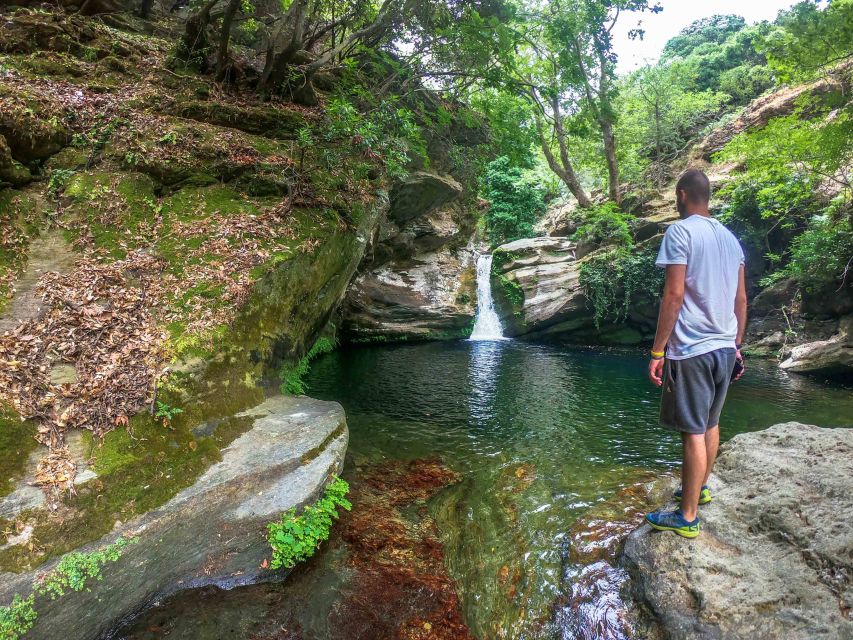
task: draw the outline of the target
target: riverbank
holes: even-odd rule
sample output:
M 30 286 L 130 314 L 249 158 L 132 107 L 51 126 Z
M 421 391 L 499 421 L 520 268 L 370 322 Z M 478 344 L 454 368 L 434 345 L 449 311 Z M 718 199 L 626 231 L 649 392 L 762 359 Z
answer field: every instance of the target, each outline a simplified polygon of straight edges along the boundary
M 644 512 L 667 499 L 663 489 L 648 495 L 649 479 L 676 470 L 681 455 L 677 439 L 656 425 L 658 390 L 644 382 L 645 357 L 640 351 L 557 347 L 505 341 L 390 345 L 342 349 L 317 359 L 305 379 L 309 395 L 341 402 L 346 411 L 351 438 L 343 476 L 352 486 L 354 510 L 342 516 L 329 542 L 282 584 L 244 588 L 229 592 L 195 591 L 168 600 L 134 623 L 134 640 L 157 637 L 146 628 L 172 629 L 196 640 L 220 640 L 217 631 L 224 624 L 235 624 L 235 638 L 268 637 L 282 625 L 301 640 L 318 640 L 342 633 L 335 612 L 345 606 L 352 620 L 366 620 L 379 612 L 374 598 L 358 598 L 359 572 L 382 576 L 388 564 L 361 563 L 360 537 L 348 535 L 370 522 L 375 529 L 365 539 L 404 563 L 393 570 L 457 596 L 460 617 L 474 638 L 572 638 L 605 627 L 613 638 L 643 637 L 646 622 L 623 587 L 629 577 L 618 561 L 620 540 L 641 522 Z M 840 426 L 842 416 L 853 413 L 849 390 L 783 372 L 771 362 L 752 361 L 750 375 L 733 387 L 725 415 L 723 438 L 760 431 L 775 423 L 796 420 Z M 381 624 L 415 629 L 405 622 L 419 619 L 437 627 L 436 610 L 417 599 L 418 606 L 381 609 Z M 421 499 L 400 501 L 390 518 L 381 496 L 396 502 L 410 480 L 425 481 L 419 474 L 401 472 L 426 459 L 412 468 L 447 470 L 428 477 Z M 441 557 L 446 574 L 420 556 Z M 372 638 L 368 629 L 347 638 Z M 453 600 L 437 596 L 429 602 L 448 604 Z M 422 573 L 408 573 L 411 566 L 421 567 Z M 449 479 L 436 488 L 435 479 Z
M 828 429 L 796 423 L 784 423 L 754 433 L 740 434 L 724 445 L 709 485 L 715 500 L 700 510 L 704 528 L 699 538 L 689 542 L 674 535 L 655 533 L 645 524 L 627 538 L 622 560 L 632 576 L 632 592 L 657 623 L 659 636 L 673 639 L 790 640 L 839 640 L 853 636 L 853 584 L 853 537 L 848 526 L 853 519 L 853 502 L 850 490 L 853 479 L 853 429 Z M 666 479 L 663 484 L 670 492 L 678 483 Z

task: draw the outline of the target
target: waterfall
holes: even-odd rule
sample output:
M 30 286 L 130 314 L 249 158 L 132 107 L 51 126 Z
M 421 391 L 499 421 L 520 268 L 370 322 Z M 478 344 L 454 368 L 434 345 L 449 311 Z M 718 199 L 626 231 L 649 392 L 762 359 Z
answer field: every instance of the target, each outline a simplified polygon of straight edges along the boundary
M 470 337 L 471 341 L 498 340 L 504 340 L 501 324 L 494 307 L 494 302 L 491 289 L 491 275 L 492 255 L 482 254 L 477 257 L 476 267 L 478 303 L 476 319 L 473 331 Z

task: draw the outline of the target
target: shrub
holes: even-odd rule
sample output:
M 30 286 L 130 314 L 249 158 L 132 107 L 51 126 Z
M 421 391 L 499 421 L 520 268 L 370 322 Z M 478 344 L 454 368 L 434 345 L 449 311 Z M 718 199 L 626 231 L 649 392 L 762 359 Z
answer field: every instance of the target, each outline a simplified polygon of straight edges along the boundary
M 297 563 L 312 557 L 322 541 L 328 539 L 333 520 L 339 518 L 337 506 L 349 511 L 353 505 L 345 498 L 349 490 L 349 486 L 343 479 L 335 477 L 325 490 L 323 497 L 313 505 L 305 507 L 298 516 L 295 509 L 288 510 L 279 521 L 268 524 L 268 540 L 273 552 L 271 568 L 276 569 L 283 567 L 292 569 Z
M 828 214 L 814 218 L 805 232 L 792 241 L 791 259 L 785 270 L 786 274 L 792 276 L 807 290 L 814 291 L 826 287 L 839 287 L 850 281 L 850 271 L 853 267 L 853 225 L 849 219 L 844 219 L 834 222 Z
M 579 280 L 585 295 L 593 306 L 595 326 L 600 329 L 601 321 L 610 316 L 615 323 L 626 319 L 631 302 L 645 301 L 652 302 L 660 296 L 664 280 L 664 272 L 654 264 L 658 252 L 652 249 L 634 252 L 624 247 L 616 247 L 606 252 L 590 257 L 581 264 Z
M 619 246 L 630 246 L 632 238 L 627 222 L 630 216 L 621 212 L 616 204 L 609 202 L 583 211 L 584 221 L 573 236 L 576 241 L 589 241 L 597 245 L 612 244 Z

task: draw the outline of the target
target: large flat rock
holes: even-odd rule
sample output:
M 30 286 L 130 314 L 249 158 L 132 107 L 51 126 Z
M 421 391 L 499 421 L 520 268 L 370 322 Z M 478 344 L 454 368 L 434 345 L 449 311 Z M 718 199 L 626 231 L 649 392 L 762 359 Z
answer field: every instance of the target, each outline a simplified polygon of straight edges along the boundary
M 210 585 L 230 587 L 271 578 L 274 574 L 260 566 L 271 555 L 266 539 L 266 524 L 287 510 L 315 501 L 332 475 L 340 472 L 349 436 L 341 405 L 300 397 L 276 396 L 242 414 L 255 417 L 253 427 L 222 451 L 222 460 L 208 469 L 197 481 L 161 507 L 128 522 L 86 549 L 91 550 L 108 544 L 121 535 L 138 535 L 138 543 L 130 546 L 118 561 L 105 567 L 103 582 L 91 581 L 91 591 L 72 592 L 55 601 L 38 597 L 35 606 L 39 616 L 28 638 L 50 640 L 95 640 L 113 628 L 117 623 L 162 598 L 181 589 Z M 8 604 L 16 592 L 27 596 L 37 574 L 54 566 L 56 560 L 28 574 L 0 574 L 0 605 Z
M 701 508 L 704 532 L 692 542 L 669 533 L 655 533 L 645 524 L 627 538 L 622 560 L 632 574 L 635 598 L 647 606 L 660 625 L 661 636 L 675 639 L 838 640 L 853 638 L 853 528 L 853 429 L 829 429 L 788 422 L 760 432 L 738 435 L 725 445 L 710 484 L 715 501 Z

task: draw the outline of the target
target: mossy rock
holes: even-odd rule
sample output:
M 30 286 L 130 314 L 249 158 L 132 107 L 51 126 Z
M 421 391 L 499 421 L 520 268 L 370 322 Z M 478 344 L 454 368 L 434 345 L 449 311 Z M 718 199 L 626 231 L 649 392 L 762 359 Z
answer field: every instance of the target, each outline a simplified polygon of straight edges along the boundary
M 306 125 L 306 118 L 298 111 L 271 105 L 234 105 L 229 103 L 210 101 L 190 100 L 177 103 L 171 110 L 172 114 L 182 117 L 224 127 L 234 128 L 245 132 L 280 139 L 294 139 L 297 131 Z
M 14 159 L 23 163 L 42 160 L 56 153 L 67 144 L 71 136 L 70 132 L 61 118 L 65 110 L 50 94 L 38 95 L 32 94 L 14 85 L 0 86 L 0 135 L 4 136 Z
M 107 158 L 120 164 L 125 170 L 145 173 L 164 185 L 171 186 L 185 184 L 200 186 L 233 181 L 243 176 L 257 173 L 259 169 L 282 174 L 292 170 L 293 164 L 289 157 L 290 147 L 278 141 L 200 122 L 169 116 L 153 119 L 145 119 L 113 137 L 105 152 Z

